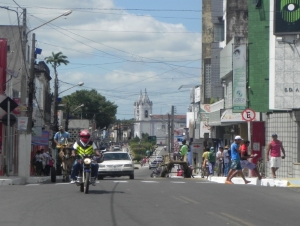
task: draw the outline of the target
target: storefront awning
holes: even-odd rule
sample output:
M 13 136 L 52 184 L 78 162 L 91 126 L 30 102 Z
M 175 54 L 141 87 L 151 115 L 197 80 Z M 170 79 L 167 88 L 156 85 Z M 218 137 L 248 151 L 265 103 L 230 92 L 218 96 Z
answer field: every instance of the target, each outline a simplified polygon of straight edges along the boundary
M 232 109 L 228 109 L 224 111 L 221 117 L 221 121 L 222 125 L 224 123 L 241 123 L 246 121 L 242 119 L 242 114 L 240 113 L 234 113 L 233 114 Z M 260 113 L 258 112 L 256 112 L 256 118 L 252 121 L 260 121 Z

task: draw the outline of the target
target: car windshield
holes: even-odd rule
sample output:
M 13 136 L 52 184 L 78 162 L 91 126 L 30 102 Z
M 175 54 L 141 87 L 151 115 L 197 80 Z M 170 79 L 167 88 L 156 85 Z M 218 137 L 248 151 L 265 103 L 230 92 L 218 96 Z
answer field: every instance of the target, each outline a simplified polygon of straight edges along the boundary
M 105 153 L 103 159 L 104 161 L 115 160 L 130 160 L 130 158 L 128 154 L 126 153 Z

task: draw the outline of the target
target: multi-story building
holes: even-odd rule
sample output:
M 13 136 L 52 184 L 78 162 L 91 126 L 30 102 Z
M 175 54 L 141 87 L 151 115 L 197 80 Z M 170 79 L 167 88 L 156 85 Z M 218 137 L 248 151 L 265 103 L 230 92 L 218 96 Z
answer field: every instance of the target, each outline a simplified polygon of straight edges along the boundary
M 19 106 L 10 113 L 17 118 L 21 111 L 26 110 L 26 106 L 20 106 L 20 94 L 22 84 L 21 83 L 21 77 L 23 72 L 29 76 L 29 71 L 25 72 L 25 68 L 29 69 L 30 49 L 31 49 L 29 45 L 26 46 L 24 55 L 25 59 L 26 67 L 23 66 L 22 41 L 21 43 L 22 27 L 1 25 L 0 28 L 0 38 L 5 39 L 7 44 L 6 48 L 7 50 L 7 62 L 6 77 L 4 83 L 0 85 L 6 88 L 4 93 L 0 93 L 0 102 L 7 97 L 9 97 Z M 32 154 L 34 150 L 43 147 L 44 150 L 47 150 L 49 142 L 50 122 L 51 109 L 50 108 L 51 99 L 50 92 L 50 70 L 44 62 L 40 62 L 34 66 L 36 76 L 34 80 L 35 84 L 34 90 L 35 90 L 34 98 L 33 123 Z M 17 129 L 17 124 L 15 124 L 11 127 L 4 126 L 0 123 L 3 129 L 0 128 L 0 132 L 3 132 L 3 137 L 0 133 L 2 144 L 2 150 L 0 152 L 0 176 L 3 172 L 2 171 L 4 164 L 3 156 L 6 155 L 6 163 L 9 174 L 14 175 L 18 175 L 18 166 L 19 148 L 18 142 L 19 132 Z M 2 118 L 6 111 L 0 111 L 0 117 Z M 28 163 L 30 163 L 30 159 L 28 158 Z
M 224 32 L 223 9 L 223 0 L 203 0 L 202 3 L 202 67 L 202 89 L 201 102 L 204 104 L 209 104 L 219 100 L 223 98 L 223 90 L 219 75 L 220 71 L 220 52 L 223 47 L 219 45 L 224 41 Z

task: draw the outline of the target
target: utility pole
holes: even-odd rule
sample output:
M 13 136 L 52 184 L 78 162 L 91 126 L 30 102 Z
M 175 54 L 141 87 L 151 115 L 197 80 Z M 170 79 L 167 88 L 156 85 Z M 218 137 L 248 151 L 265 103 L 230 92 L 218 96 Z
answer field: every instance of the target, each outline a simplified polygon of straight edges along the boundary
M 53 120 L 54 118 L 53 125 L 53 131 L 55 134 L 58 130 L 58 117 L 57 113 L 58 103 L 57 104 L 58 96 L 58 81 L 57 72 L 55 69 L 54 89 L 54 108 L 53 106 L 54 115 Z M 82 117 L 81 118 L 82 120 Z
M 26 131 L 19 131 L 18 150 L 18 167 L 18 176 L 25 178 L 29 177 L 30 175 L 30 165 L 31 143 L 31 132 L 29 133 Z M 26 117 L 26 112 L 23 108 L 27 105 L 26 101 L 27 95 L 27 75 L 28 73 L 27 68 L 28 70 L 26 56 L 27 32 L 27 12 L 25 8 L 23 10 L 22 34 L 21 46 L 22 58 L 22 64 L 21 87 L 21 104 L 22 108 L 21 113 L 21 117 Z
M 65 127 L 65 131 L 69 132 L 68 131 L 69 121 L 70 111 L 69 104 L 67 101 L 66 106 L 66 114 Z
M 168 147 L 167 145 L 168 149 L 168 153 L 171 153 L 171 148 L 170 144 L 171 136 L 171 127 L 170 123 L 171 125 L 170 121 L 171 122 L 170 118 L 170 114 L 168 112 L 168 127 L 167 125 L 168 129 Z
M 35 33 L 33 33 L 32 36 L 32 45 L 31 54 L 30 71 L 29 84 L 28 103 L 28 118 L 27 133 L 31 133 L 32 131 L 33 119 L 32 121 L 33 107 L 33 98 L 35 91 L 34 79 L 34 75 L 35 67 L 34 69 L 35 61 Z
M 21 44 L 22 52 L 22 60 L 23 64 L 22 68 L 21 85 L 21 104 L 24 106 L 26 106 L 27 88 L 27 83 L 26 79 L 27 75 L 26 70 L 27 70 L 26 63 L 26 52 L 27 34 L 26 36 L 27 30 L 26 32 L 27 25 L 26 21 L 27 17 L 26 8 L 24 8 L 23 10 L 23 14 L 22 33 L 22 46 Z M 21 116 L 26 116 L 26 112 L 22 111 L 21 112 Z
M 171 132 L 170 130 L 171 138 L 171 152 L 174 152 L 174 106 L 172 106 L 171 111 L 171 130 L 170 128 Z

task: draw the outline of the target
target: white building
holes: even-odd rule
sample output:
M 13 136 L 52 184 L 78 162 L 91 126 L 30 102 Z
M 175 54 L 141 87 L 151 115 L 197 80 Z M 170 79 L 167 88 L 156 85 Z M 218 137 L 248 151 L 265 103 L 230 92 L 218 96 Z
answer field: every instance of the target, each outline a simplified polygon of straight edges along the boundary
M 167 131 L 168 133 L 168 118 L 168 114 L 162 115 L 156 115 L 152 114 L 152 110 L 153 104 L 150 100 L 148 96 L 146 89 L 143 96 L 142 90 L 138 99 L 134 104 L 134 117 L 135 121 L 134 126 L 134 137 L 142 138 L 142 134 L 146 134 L 146 133 L 150 136 L 156 136 L 157 140 L 157 144 L 165 144 L 168 136 Z M 179 131 L 184 131 L 183 129 L 186 125 L 186 115 L 174 115 L 174 135 L 182 135 L 177 133 Z M 182 128 L 182 130 L 179 129 Z

